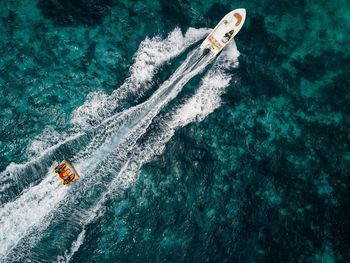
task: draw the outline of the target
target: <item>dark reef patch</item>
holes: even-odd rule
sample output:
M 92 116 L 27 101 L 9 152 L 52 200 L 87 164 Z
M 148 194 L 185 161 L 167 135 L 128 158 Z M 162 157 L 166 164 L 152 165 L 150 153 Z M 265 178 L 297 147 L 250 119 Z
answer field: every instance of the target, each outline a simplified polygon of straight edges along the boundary
M 170 22 L 172 26 L 176 25 L 187 26 L 191 26 L 190 23 L 191 19 L 190 8 L 190 2 L 187 0 L 175 0 L 171 1 L 165 0 L 160 0 L 160 4 L 162 12 L 161 13 L 164 18 L 164 22 L 165 20 L 167 24 L 168 23 Z
M 85 71 L 89 65 L 94 57 L 95 56 L 96 44 L 98 44 L 94 41 L 92 41 L 89 45 L 85 55 L 82 59 L 82 67 L 83 67 Z
M 224 5 L 220 3 L 214 3 L 210 8 L 206 14 L 203 16 L 211 20 L 210 21 L 210 25 L 207 25 L 213 28 L 214 28 L 218 22 L 219 21 L 222 19 L 222 15 L 221 14 L 227 13 L 227 7 Z
M 66 0 L 39 0 L 38 5 L 44 16 L 54 21 L 55 24 L 62 26 L 80 25 L 95 26 L 101 23 L 103 19 L 108 13 L 113 5 L 113 0 L 72 0 L 74 1 Z

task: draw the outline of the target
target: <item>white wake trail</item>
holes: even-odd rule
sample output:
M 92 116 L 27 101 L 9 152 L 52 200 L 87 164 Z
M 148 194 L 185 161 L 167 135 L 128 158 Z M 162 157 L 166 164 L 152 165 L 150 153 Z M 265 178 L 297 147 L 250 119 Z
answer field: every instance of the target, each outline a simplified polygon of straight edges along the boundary
M 206 57 L 193 69 L 189 64 L 194 55 L 197 55 L 198 51 L 194 51 L 176 72 L 172 76 L 169 81 L 165 82 L 154 94 L 150 99 L 143 103 L 127 110 L 118 115 L 118 119 L 124 124 L 123 131 L 124 135 L 117 144 L 111 144 L 111 142 L 117 142 L 120 134 L 114 136 L 91 155 L 89 160 L 84 159 L 77 162 L 77 168 L 83 172 L 88 166 L 91 172 L 89 175 L 89 180 L 84 180 L 84 172 L 81 177 L 79 186 L 81 189 L 76 193 L 82 196 L 92 183 L 102 179 L 94 177 L 98 176 L 103 178 L 103 174 L 94 173 L 95 167 L 89 167 L 91 163 L 97 165 L 103 165 L 104 169 L 110 172 L 114 169 L 116 157 L 113 151 L 118 147 L 117 153 L 121 161 L 126 160 L 127 156 L 134 146 L 136 142 L 146 131 L 153 119 L 165 105 L 177 95 L 185 84 L 194 76 L 204 69 L 207 64 L 211 61 L 211 57 Z M 69 195 L 69 190 L 56 181 L 52 182 L 54 179 L 50 170 L 45 179 L 38 185 L 30 188 L 14 201 L 6 204 L 0 209 L 0 257 L 6 258 L 9 253 L 18 243 L 23 238 L 36 226 L 40 227 L 40 223 L 44 221 L 60 202 Z M 125 178 L 124 187 L 129 185 L 129 178 Z M 104 178 L 108 178 L 108 173 Z
M 49 173 L 49 174 L 40 184 L 33 187 L 13 202 L 5 204 L 0 211 L 0 259 L 5 258 L 7 253 L 17 244 L 19 240 L 25 236 L 30 228 L 41 222 L 44 216 L 56 206 L 58 202 L 62 200 L 67 193 L 68 189 L 64 187 Z
M 159 37 L 147 38 L 141 43 L 138 50 L 133 58 L 134 62 L 130 70 L 130 76 L 121 87 L 109 95 L 99 92 L 94 92 L 88 95 L 87 101 L 73 112 L 71 122 L 74 128 L 65 134 L 59 134 L 52 127 L 48 127 L 27 147 L 27 155 L 30 156 L 28 162 L 21 164 L 11 163 L 4 171 L 0 173 L 0 200 L 6 200 L 10 194 L 18 194 L 10 192 L 13 187 L 15 192 L 22 192 L 18 189 L 24 188 L 35 179 L 39 179 L 38 174 L 43 174 L 48 164 L 51 165 L 53 155 L 61 146 L 79 139 L 83 135 L 90 130 L 96 128 L 101 124 L 105 127 L 100 128 L 107 134 L 96 134 L 96 138 L 94 138 L 94 145 L 90 145 L 91 150 L 98 148 L 111 133 L 113 129 L 108 126 L 118 126 L 112 121 L 108 124 L 103 124 L 107 117 L 117 119 L 113 112 L 116 107 L 124 100 L 131 96 L 138 98 L 149 89 L 152 79 L 160 67 L 168 61 L 182 53 L 187 48 L 202 38 L 208 33 L 208 29 L 197 29 L 189 28 L 184 36 L 179 28 L 175 28 L 164 40 Z M 33 174 L 33 178 L 29 179 L 28 173 Z M 80 158 L 84 157 L 83 152 Z
M 206 36 L 210 29 L 198 29 L 190 28 L 184 36 L 177 27 L 175 30 L 171 32 L 164 41 L 159 37 L 144 40 L 141 44 L 133 59 L 134 63 L 130 70 L 130 76 L 121 87 L 109 95 L 99 92 L 90 94 L 86 102 L 75 110 L 71 121 L 73 125 L 77 126 L 81 129 L 85 129 L 89 127 L 93 124 L 99 123 L 107 117 L 111 116 L 111 114 L 121 101 L 131 96 L 136 100 L 139 98 L 148 90 L 150 82 L 161 66 L 171 59 L 179 55 L 190 46 Z
M 234 42 L 219 56 L 212 69 L 203 77 L 200 87 L 197 90 L 194 95 L 176 109 L 177 110 L 169 115 L 161 125 L 161 129 L 156 136 L 149 138 L 146 143 L 137 146 L 133 149 L 133 153 L 123 166 L 108 188 L 108 190 L 90 212 L 90 217 L 83 222 L 82 231 L 78 236 L 77 240 L 73 243 L 70 250 L 65 251 L 64 256 L 57 257 L 57 262 L 69 262 L 82 244 L 83 244 L 86 232 L 86 226 L 102 214 L 96 213 L 103 207 L 104 203 L 112 193 L 119 189 L 129 187 L 137 178 L 137 174 L 141 166 L 163 152 L 166 144 L 171 138 L 179 127 L 182 127 L 194 121 L 201 121 L 212 112 L 221 105 L 221 100 L 220 96 L 224 93 L 229 84 L 232 79 L 232 75 L 226 71 L 238 67 L 238 59 L 239 53 Z
M 159 155 L 164 151 L 166 143 L 171 139 L 177 129 L 186 125 L 194 121 L 201 121 L 209 114 L 221 105 L 221 97 L 233 77 L 226 70 L 238 67 L 238 61 L 239 53 L 234 41 L 221 54 L 210 70 L 203 78 L 200 86 L 196 91 L 194 95 L 181 105 L 162 122 L 160 131 L 154 136 L 148 139 L 147 142 L 134 149 L 133 153 L 118 175 L 115 179 L 115 187 L 111 187 L 112 190 L 117 186 L 123 185 L 120 178 L 124 181 L 128 178 L 129 184 L 123 186 L 128 186 L 135 181 L 138 172 L 142 165 L 150 161 L 155 155 Z

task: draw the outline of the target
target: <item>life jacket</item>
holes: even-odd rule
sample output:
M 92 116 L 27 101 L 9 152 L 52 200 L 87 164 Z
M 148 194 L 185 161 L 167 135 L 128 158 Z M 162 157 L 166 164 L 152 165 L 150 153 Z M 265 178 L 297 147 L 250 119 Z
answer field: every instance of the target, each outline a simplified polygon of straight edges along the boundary
M 69 168 L 65 170 L 60 173 L 59 176 L 61 179 L 65 179 L 65 177 L 70 175 L 71 173 L 70 169 Z

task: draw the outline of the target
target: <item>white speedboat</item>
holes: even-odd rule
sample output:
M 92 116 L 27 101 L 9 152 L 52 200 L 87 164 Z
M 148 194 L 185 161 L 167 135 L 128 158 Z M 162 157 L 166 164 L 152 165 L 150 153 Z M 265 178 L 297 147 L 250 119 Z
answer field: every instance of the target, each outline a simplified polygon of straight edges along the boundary
M 246 11 L 243 7 L 232 11 L 225 15 L 222 19 L 208 36 L 203 42 L 200 47 L 201 49 L 211 51 L 216 55 L 229 43 L 240 30 L 245 22 L 246 15 Z

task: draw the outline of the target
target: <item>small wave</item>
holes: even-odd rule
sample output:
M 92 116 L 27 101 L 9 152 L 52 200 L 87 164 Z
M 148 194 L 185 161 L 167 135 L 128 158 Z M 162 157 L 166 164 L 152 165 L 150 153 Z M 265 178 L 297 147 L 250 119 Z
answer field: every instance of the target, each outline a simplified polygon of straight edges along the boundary
M 83 244 L 85 237 L 86 230 L 84 228 L 83 231 L 79 233 L 78 237 L 77 238 L 73 243 L 70 250 L 69 251 L 67 250 L 65 251 L 64 256 L 58 256 L 56 263 L 66 263 L 70 261 L 74 254 L 78 251 L 79 247 Z

